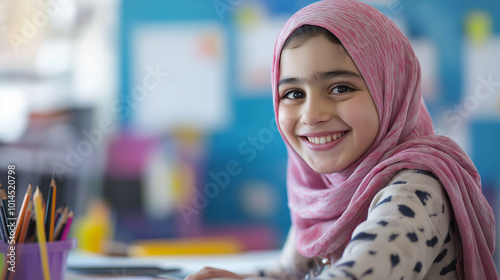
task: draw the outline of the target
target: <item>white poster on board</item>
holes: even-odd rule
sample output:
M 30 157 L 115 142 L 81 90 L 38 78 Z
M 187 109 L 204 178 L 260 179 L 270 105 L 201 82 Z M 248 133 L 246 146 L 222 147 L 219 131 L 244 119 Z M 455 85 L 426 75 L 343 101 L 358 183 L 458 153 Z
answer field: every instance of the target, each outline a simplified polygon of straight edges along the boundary
M 186 127 L 202 131 L 222 129 L 227 123 L 229 112 L 227 88 L 227 62 L 226 37 L 222 28 L 217 22 L 199 21 L 201 22 L 182 22 L 140 25 L 133 29 L 132 41 L 132 49 L 130 106 L 133 110 L 131 119 L 134 127 L 141 131 L 156 133 L 178 128 Z
M 465 57 L 463 66 L 464 72 L 464 91 L 461 104 L 458 104 L 454 110 L 457 119 L 461 118 L 465 119 L 470 118 L 500 118 L 500 36 L 492 37 L 480 44 L 469 41 L 465 41 L 464 48 Z

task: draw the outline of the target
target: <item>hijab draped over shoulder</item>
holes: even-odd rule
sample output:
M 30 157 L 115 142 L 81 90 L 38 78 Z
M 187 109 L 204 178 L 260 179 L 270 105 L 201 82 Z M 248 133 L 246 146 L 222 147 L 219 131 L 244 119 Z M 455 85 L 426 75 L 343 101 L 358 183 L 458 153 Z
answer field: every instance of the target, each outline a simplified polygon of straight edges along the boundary
M 422 99 L 420 65 L 407 38 L 391 21 L 375 8 L 354 0 L 326 0 L 314 3 L 302 9 L 290 18 L 283 28 L 276 42 L 273 57 L 272 79 L 274 108 L 277 124 L 279 100 L 278 87 L 281 52 L 285 41 L 295 29 L 306 24 L 320 26 L 330 31 L 339 39 L 360 71 L 371 94 L 380 119 L 380 128 L 375 140 L 365 155 L 343 171 L 331 174 L 320 174 L 312 170 L 287 142 L 278 124 L 278 127 L 287 147 L 288 155 L 287 191 L 293 226 L 296 231 L 296 246 L 302 255 L 313 257 L 317 256 L 338 258 L 349 241 L 354 228 L 366 219 L 368 207 L 376 194 L 383 188 L 396 173 L 403 169 L 420 169 L 430 171 L 438 178 L 446 192 L 452 205 L 456 223 L 460 232 L 462 251 L 467 260 L 459 260 L 457 272 L 463 272 L 462 279 L 499 279 L 492 256 L 495 240 L 495 228 L 494 215 L 481 190 L 480 176 L 471 160 L 457 144 L 447 137 L 434 135 L 431 118 Z

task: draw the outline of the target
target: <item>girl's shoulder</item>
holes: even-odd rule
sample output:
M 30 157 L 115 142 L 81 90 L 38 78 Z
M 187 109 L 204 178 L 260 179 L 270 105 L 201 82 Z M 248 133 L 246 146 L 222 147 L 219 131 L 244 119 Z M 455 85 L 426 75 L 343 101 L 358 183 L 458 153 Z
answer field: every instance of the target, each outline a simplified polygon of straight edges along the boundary
M 408 169 L 399 172 L 393 176 L 386 186 L 381 189 L 372 200 L 368 213 L 367 222 L 371 221 L 375 224 L 380 226 L 380 232 L 386 231 L 385 235 L 377 235 L 385 242 L 394 246 L 396 240 L 400 242 L 400 246 L 413 250 L 411 256 L 416 256 L 419 266 L 416 274 L 425 274 L 424 279 L 456 279 L 455 265 L 460 247 L 458 233 L 455 229 L 454 214 L 447 195 L 436 176 L 430 172 L 424 170 Z
M 389 182 L 387 186 L 398 184 L 418 184 L 425 185 L 429 184 L 434 186 L 438 185 L 441 186 L 438 179 L 432 172 L 420 169 L 403 169 L 395 174 Z
M 432 173 L 428 171 L 417 169 L 406 169 L 400 171 L 392 177 L 385 187 L 382 188 L 375 196 L 370 205 L 370 211 L 376 208 L 382 202 L 388 202 L 407 205 L 410 208 L 417 208 L 426 211 L 430 216 L 436 213 L 445 214 L 446 210 L 451 209 L 448 197 L 437 177 Z M 451 217 L 450 213 L 446 213 L 446 216 Z

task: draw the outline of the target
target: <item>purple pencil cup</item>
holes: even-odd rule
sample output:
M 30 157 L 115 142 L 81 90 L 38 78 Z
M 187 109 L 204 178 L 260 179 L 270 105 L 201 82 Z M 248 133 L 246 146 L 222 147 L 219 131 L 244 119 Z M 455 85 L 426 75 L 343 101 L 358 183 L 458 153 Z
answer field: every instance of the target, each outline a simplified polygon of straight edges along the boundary
M 2 242 L 0 245 L 0 252 L 4 254 L 4 268 L 9 270 L 7 275 L 13 274 L 12 280 L 44 280 L 39 247 L 39 243 L 27 243 L 17 244 L 15 251 L 15 255 L 12 254 L 11 245 Z M 66 272 L 66 265 L 69 251 L 75 248 L 77 243 L 76 239 L 68 239 L 64 241 L 46 242 L 49 267 L 51 280 L 63 280 Z

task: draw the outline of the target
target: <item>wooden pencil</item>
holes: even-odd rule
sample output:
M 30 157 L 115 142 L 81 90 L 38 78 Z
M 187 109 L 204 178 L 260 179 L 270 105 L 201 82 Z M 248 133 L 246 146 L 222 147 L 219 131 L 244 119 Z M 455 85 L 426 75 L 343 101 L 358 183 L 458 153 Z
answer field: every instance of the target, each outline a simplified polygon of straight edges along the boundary
M 5 191 L 0 181 L 0 195 L 1 205 L 0 204 L 1 211 L 0 209 L 1 215 L 2 237 L 5 242 L 8 242 L 8 231 L 7 224 L 8 226 L 7 205 L 7 196 Z
M 58 240 L 62 241 L 66 240 L 70 228 L 73 220 L 74 214 L 73 210 L 72 212 L 71 210 L 68 216 L 67 222 L 65 224 L 61 234 L 58 239 Z
M 38 186 L 33 196 L 33 201 L 35 210 L 36 224 L 37 237 L 40 250 L 40 255 L 43 274 L 45 280 L 50 280 L 50 273 L 49 268 L 47 251 L 46 242 L 45 229 L 43 216 L 42 201 L 42 196 Z
M 56 204 L 56 187 L 54 177 L 52 177 L 46 204 L 45 213 L 45 231 L 47 238 L 49 242 L 52 241 L 54 233 L 54 223 Z
M 6 216 L 4 210 L 5 212 L 5 208 L 2 203 L 1 205 L 0 203 L 0 213 L 1 211 L 0 218 L 0 223 L 1 237 L 3 242 L 8 242 L 8 238 L 7 221 Z
M 62 229 L 66 223 L 68 219 L 69 211 L 69 207 L 66 206 L 63 212 L 63 213 L 59 219 L 58 223 L 56 227 L 56 229 L 54 233 L 54 237 L 55 239 L 59 235 L 62 230 Z
M 24 197 L 18 217 L 17 223 L 16 225 L 15 240 L 18 244 L 24 221 L 26 218 L 27 209 L 30 202 L 32 190 L 32 184 L 30 183 Z
M 36 220 L 35 215 L 34 206 L 33 204 L 31 215 L 29 219 L 29 223 L 28 223 L 26 235 L 24 243 L 36 242 L 37 238 L 36 237 Z
M 60 219 L 65 207 L 67 206 L 63 203 L 63 205 L 62 205 L 57 208 L 54 220 L 54 226 L 55 224 L 54 228 L 56 228 L 56 226 L 58 223 Z
M 17 243 L 22 243 L 26 240 L 29 229 L 29 227 L 31 220 L 33 209 L 33 204 L 31 200 L 29 201 L 28 202 L 28 207 L 27 205 L 25 216 L 21 225 L 21 229 L 18 238 Z

